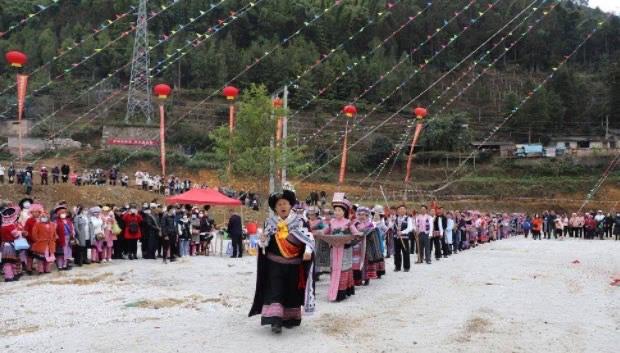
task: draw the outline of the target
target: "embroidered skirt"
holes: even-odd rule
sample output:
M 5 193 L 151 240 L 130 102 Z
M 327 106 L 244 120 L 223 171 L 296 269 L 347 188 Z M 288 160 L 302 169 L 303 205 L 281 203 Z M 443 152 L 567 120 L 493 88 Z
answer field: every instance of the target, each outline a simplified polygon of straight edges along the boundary
M 283 264 L 268 260 L 267 278 L 262 288 L 264 295 L 263 305 L 261 313 L 261 325 L 271 325 L 275 324 L 287 327 L 299 326 L 301 323 L 301 308 L 304 302 L 304 288 L 300 288 L 300 273 L 303 273 L 303 264 Z
M 329 273 L 331 266 L 331 257 L 330 255 L 331 251 L 330 246 L 327 242 L 316 239 L 316 263 L 317 273 Z
M 340 301 L 345 299 L 350 296 L 355 294 L 355 285 L 354 281 L 352 268 L 353 264 L 353 247 L 345 247 L 344 249 L 341 272 L 339 284 L 338 289 L 338 293 L 336 301 Z
M 2 263 L 15 263 L 20 262 L 16 251 L 12 243 L 7 242 L 3 242 L 5 243 L 2 243 Z

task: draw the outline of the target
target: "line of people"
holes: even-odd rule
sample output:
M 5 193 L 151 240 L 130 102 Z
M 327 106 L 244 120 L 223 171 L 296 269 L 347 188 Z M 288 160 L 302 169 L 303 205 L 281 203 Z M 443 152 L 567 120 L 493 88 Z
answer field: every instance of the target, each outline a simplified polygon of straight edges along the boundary
M 620 211 L 616 212 L 615 216 L 610 212 L 605 215 L 601 209 L 596 212 L 592 211 L 583 213 L 572 213 L 570 217 L 566 214 L 558 215 L 553 211 L 550 212 L 546 211 L 541 215 L 536 213 L 532 219 L 527 215 L 523 221 L 526 238 L 531 233 L 533 239 L 549 239 L 553 236 L 554 239 L 574 238 L 597 239 L 611 238 L 615 235 L 615 240 L 620 240 Z
M 416 210 L 409 210 L 405 204 L 388 210 L 379 204 L 371 208 L 353 204 L 341 193 L 335 194 L 331 208 L 320 209 L 316 206 L 307 207 L 296 199 L 294 191 L 285 189 L 270 196 L 269 205 L 274 214 L 268 218 L 258 241 L 259 247 L 256 292 L 249 316 L 261 315 L 261 325 L 271 326 L 272 333 L 280 334 L 283 329 L 301 325 L 302 309 L 310 314 L 315 308 L 315 284 L 325 273 L 330 275 L 327 297 L 329 301 L 340 302 L 356 294 L 356 287 L 369 285 L 386 274 L 385 260 L 394 257 L 394 272 L 410 272 L 413 258 L 416 264 L 430 264 L 484 243 L 522 235 L 527 238 L 531 233 L 538 238 L 544 233 L 548 239 L 553 234 L 563 236 L 566 224 L 576 224 L 567 233 L 579 238 L 578 229 L 583 229 L 586 238 L 591 238 L 595 227 L 620 237 L 620 212 L 617 213 L 610 228 L 605 228 L 608 218 L 599 211 L 597 216 L 585 215 L 583 227 L 569 219 L 566 223 L 559 217 L 551 218 L 552 212 L 545 212 L 545 220 L 537 215 L 533 218 L 526 214 L 484 213 L 477 211 L 445 211 L 443 207 L 422 205 Z
M 386 275 L 385 259 L 393 256 L 395 271 L 409 272 L 411 268 L 410 255 L 418 254 L 416 263 L 430 263 L 433 250 L 436 261 L 487 241 L 508 237 L 514 234 L 507 215 L 496 231 L 487 217 L 477 212 L 444 212 L 443 208 L 421 206 L 419 213 L 409 212 L 405 205 L 387 210 L 379 204 L 371 208 L 353 204 L 341 193 L 335 194 L 331 209 L 320 210 L 317 206 L 305 207 L 297 201 L 294 191 L 284 190 L 270 195 L 269 206 L 274 213 L 266 222 L 264 230 L 260 235 L 259 244 L 257 277 L 255 297 L 249 315 L 261 315 L 261 325 L 271 326 L 272 333 L 280 334 L 283 328 L 292 328 L 301 324 L 302 306 L 307 313 L 315 310 L 315 283 L 324 274 L 330 274 L 327 297 L 329 301 L 340 302 L 356 294 L 356 287 L 367 286 Z
M 126 205 L 122 208 L 111 205 L 100 205 L 88 208 L 79 205 L 70 209 L 64 200 L 48 211 L 40 204 L 35 202 L 30 198 L 25 198 L 18 203 L 0 202 L 0 261 L 5 282 L 17 281 L 21 276 L 50 273 L 54 268 L 60 271 L 66 271 L 78 266 L 110 262 L 116 259 L 138 260 L 138 242 L 140 242 L 142 258 L 147 259 L 162 258 L 164 262 L 175 261 L 177 257 L 205 255 L 210 255 L 211 242 L 217 229 L 214 221 L 208 214 L 208 208 L 170 206 L 164 211 L 161 206 L 154 203 L 145 203 L 140 211 L 136 205 Z

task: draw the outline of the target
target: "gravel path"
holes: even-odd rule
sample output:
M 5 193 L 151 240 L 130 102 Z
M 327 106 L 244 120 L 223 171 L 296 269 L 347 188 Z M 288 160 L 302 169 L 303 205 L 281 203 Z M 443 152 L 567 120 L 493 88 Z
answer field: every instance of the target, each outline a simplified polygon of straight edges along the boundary
M 255 258 L 232 259 L 216 257 L 186 258 L 176 263 L 165 265 L 158 261 L 118 261 L 40 277 L 26 278 L 14 283 L 0 283 L 0 347 L 2 352 L 147 352 L 151 353 L 190 352 L 312 352 L 534 352 L 538 353 L 595 352 L 616 352 L 620 344 L 620 287 L 610 286 L 611 277 L 620 277 L 620 242 L 571 240 L 563 241 L 536 241 L 515 238 L 485 245 L 428 265 L 415 265 L 410 273 L 394 273 L 390 263 L 387 276 L 357 290 L 357 295 L 342 303 L 335 304 L 326 302 L 328 276 L 317 284 L 318 313 L 304 319 L 301 327 L 276 337 L 259 324 L 259 317 L 247 318 L 254 289 Z

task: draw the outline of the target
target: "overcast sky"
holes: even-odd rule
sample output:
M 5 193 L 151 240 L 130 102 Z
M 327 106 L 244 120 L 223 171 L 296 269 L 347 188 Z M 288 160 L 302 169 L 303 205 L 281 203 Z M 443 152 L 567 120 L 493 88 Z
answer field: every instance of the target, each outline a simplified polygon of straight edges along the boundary
M 620 0 L 589 0 L 589 5 L 594 8 L 598 7 L 605 11 L 609 11 L 620 14 Z

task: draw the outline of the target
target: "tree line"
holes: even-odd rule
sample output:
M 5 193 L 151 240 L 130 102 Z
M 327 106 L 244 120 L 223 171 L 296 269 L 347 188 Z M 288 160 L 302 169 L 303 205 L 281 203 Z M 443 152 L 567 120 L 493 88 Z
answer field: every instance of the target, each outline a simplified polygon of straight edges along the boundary
M 504 0 L 478 22 L 471 22 L 491 1 L 478 1 L 419 51 L 412 53 L 413 49 L 462 8 L 467 1 L 433 0 L 430 8 L 400 31 L 401 25 L 428 5 L 428 1 L 345 0 L 310 26 L 303 25 L 333 4 L 333 0 L 265 0 L 200 46 L 192 49 L 184 58 L 153 79 L 172 83 L 176 89 L 210 93 L 278 45 L 282 46 L 237 80 L 236 85 L 244 89 L 254 83 L 263 85 L 271 92 L 290 81 L 342 43 L 342 47 L 292 87 L 291 109 L 298 108 L 355 62 L 359 64 L 343 79 L 339 80 L 308 109 L 330 113 L 359 94 L 404 57 L 408 61 L 366 95 L 358 104 L 369 107 L 378 103 L 464 26 L 474 26 L 396 94 L 382 104 L 384 111 L 393 112 L 448 70 L 531 2 L 527 0 Z M 450 130 L 430 130 L 429 137 L 444 133 L 447 137 L 422 140 L 427 149 L 456 150 L 466 147 L 468 141 L 485 135 L 489 126 L 504 115 L 579 43 L 605 14 L 584 6 L 584 1 L 563 1 L 556 9 L 472 87 L 435 124 L 438 128 L 449 126 Z M 518 142 L 544 139 L 551 135 L 602 134 L 607 119 L 612 127 L 620 126 L 620 19 L 614 15 L 538 95 L 526 105 L 500 134 Z M 0 51 L 17 48 L 29 54 L 31 68 L 39 67 L 85 38 L 86 42 L 31 78 L 31 87 L 35 88 L 128 30 L 135 20 L 130 16 L 117 22 L 107 30 L 93 36 L 95 26 L 138 4 L 132 0 L 71 0 L 61 2 L 17 31 L 0 40 Z M 228 0 L 188 28 L 178 28 L 212 6 L 203 0 L 180 0 L 149 23 L 150 44 L 154 44 L 176 32 L 173 38 L 151 52 L 151 67 L 158 64 L 214 25 L 248 4 L 250 0 Z M 41 96 L 73 95 L 106 76 L 131 58 L 133 43 L 130 36 L 117 42 L 66 76 L 59 85 L 42 92 Z M 0 1 L 0 27 L 6 28 L 34 10 L 44 0 Z M 428 104 L 449 82 L 460 74 L 460 70 L 419 99 L 418 105 Z M 6 66 L 0 66 L 0 89 L 14 82 L 12 75 Z M 161 10 L 170 0 L 150 0 L 149 12 Z M 129 68 L 112 81 L 118 87 L 129 80 Z M 470 129 L 456 142 L 449 137 L 465 125 Z M 366 55 L 394 31 L 399 32 L 371 55 Z M 283 43 L 284 39 L 301 27 L 301 33 L 292 40 Z M 347 40 L 367 24 L 368 29 L 351 40 Z M 535 6 L 549 6 L 552 2 L 540 0 Z M 391 146 L 395 143 L 387 131 L 383 131 Z M 0 100 L 10 102 L 14 97 L 5 94 Z M 376 16 L 380 12 L 390 12 L 384 16 Z M 485 66 L 481 64 L 471 77 Z M 490 54 L 489 61 L 498 54 Z

